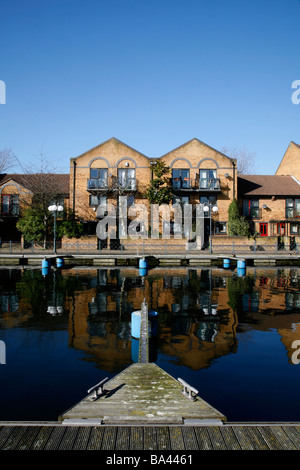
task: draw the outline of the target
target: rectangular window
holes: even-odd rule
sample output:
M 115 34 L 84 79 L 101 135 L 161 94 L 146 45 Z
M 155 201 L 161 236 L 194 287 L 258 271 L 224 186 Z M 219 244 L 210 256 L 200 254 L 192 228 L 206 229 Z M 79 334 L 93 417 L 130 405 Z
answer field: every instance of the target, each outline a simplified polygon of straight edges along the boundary
M 92 207 L 98 207 L 99 205 L 107 207 L 107 196 L 95 195 L 90 195 L 89 198 L 89 206 Z
M 299 227 L 300 226 L 296 223 L 291 223 L 290 226 L 290 234 L 293 235 L 298 235 Z
M 243 202 L 243 215 L 247 217 L 253 218 L 259 218 L 259 199 L 244 199 Z
M 10 194 L 12 195 L 2 195 L 2 214 L 15 216 L 19 215 L 19 195 L 15 194 Z
M 91 168 L 90 171 L 90 178 L 88 182 L 88 189 L 99 189 L 106 188 L 108 183 L 108 171 L 107 169 L 97 168 Z
M 219 180 L 217 180 L 217 170 L 215 169 L 201 169 L 199 172 L 199 179 L 200 189 L 218 189 L 217 187 L 219 184 Z
M 216 221 L 215 224 L 215 232 L 216 236 L 218 234 L 223 235 L 227 233 L 227 227 L 226 222 L 222 222 Z
M 136 190 L 136 186 L 135 169 L 119 169 L 118 172 L 118 182 L 121 188 L 131 190 L 129 189 Z
M 300 199 L 296 198 L 296 199 L 287 198 L 289 199 L 286 199 L 286 217 L 289 218 L 300 217 Z
M 259 225 L 260 231 L 260 235 L 263 236 L 268 236 L 268 224 L 266 223 L 260 223 Z
M 173 206 L 175 204 L 179 204 L 183 205 L 185 204 L 189 204 L 189 196 L 182 196 L 174 195 L 172 202 Z
M 174 189 L 189 189 L 190 187 L 190 170 L 188 169 L 173 169 L 172 172 L 172 185 Z

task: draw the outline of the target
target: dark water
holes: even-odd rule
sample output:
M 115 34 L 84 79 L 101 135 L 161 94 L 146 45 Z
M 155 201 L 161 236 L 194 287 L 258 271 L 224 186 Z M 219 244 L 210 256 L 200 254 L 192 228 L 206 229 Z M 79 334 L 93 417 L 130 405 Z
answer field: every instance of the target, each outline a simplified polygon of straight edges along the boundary
M 300 366 L 295 359 L 293 343 L 300 339 L 300 269 L 248 268 L 245 276 L 238 277 L 236 272 L 219 269 L 155 268 L 142 278 L 135 268 L 105 269 L 74 268 L 52 271 L 44 277 L 40 269 L 2 269 L 0 271 L 0 338 L 6 345 L 6 364 L 0 364 L 0 420 L 57 420 L 58 416 L 83 398 L 90 387 L 105 377 L 112 377 L 135 361 L 136 341 L 131 338 L 131 312 L 140 309 L 144 297 L 152 309 L 158 312 L 158 337 L 151 342 L 151 360 L 176 378 L 181 377 L 199 390 L 199 395 L 227 416 L 228 421 L 300 421 Z

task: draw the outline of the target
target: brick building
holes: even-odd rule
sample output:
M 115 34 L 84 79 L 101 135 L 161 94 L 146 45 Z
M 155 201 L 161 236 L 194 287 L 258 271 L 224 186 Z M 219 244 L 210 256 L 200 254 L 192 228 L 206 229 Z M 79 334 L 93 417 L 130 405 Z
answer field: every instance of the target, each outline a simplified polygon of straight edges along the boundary
M 254 223 L 255 232 L 262 236 L 275 236 L 279 237 L 292 236 L 296 236 L 300 234 L 299 230 L 300 218 L 300 186 L 297 180 L 293 176 L 279 175 L 243 175 L 238 177 L 238 185 L 239 203 L 242 214 L 250 221 Z
M 69 174 L 2 174 L 0 177 L 0 200 L 1 204 L 0 227 L 0 237 L 2 241 L 21 241 L 21 233 L 17 230 L 16 225 L 20 215 L 25 208 L 31 205 L 33 198 L 39 198 L 42 194 L 47 196 L 48 203 L 64 204 L 68 204 L 69 192 Z
M 70 165 L 70 205 L 84 223 L 84 235 L 89 237 L 91 243 L 96 244 L 97 207 L 111 205 L 118 207 L 118 195 L 127 196 L 127 203 L 129 207 L 139 204 L 145 205 L 150 215 L 150 207 L 148 201 L 142 196 L 152 177 L 150 162 L 161 160 L 170 168 L 170 183 L 173 193 L 173 199 L 172 204 L 179 203 L 183 204 L 188 203 L 194 205 L 198 203 L 218 207 L 217 212 L 212 212 L 212 230 L 216 233 L 226 233 L 227 213 L 230 202 L 236 197 L 237 187 L 236 161 L 221 153 L 197 139 L 193 139 L 163 155 L 152 159 L 115 138 L 112 138 L 71 160 Z M 205 232 L 208 236 L 209 226 L 209 216 L 206 216 Z

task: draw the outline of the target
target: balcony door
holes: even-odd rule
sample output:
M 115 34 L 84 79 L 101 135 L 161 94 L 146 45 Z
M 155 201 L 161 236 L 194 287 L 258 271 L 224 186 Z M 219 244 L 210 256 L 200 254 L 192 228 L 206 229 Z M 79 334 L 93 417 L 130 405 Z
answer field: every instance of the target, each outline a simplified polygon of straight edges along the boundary
M 190 170 L 186 169 L 173 169 L 172 172 L 172 185 L 174 189 L 189 189 L 190 187 Z
M 135 189 L 135 169 L 119 169 L 118 172 L 118 180 L 119 184 L 122 189 Z
M 200 179 L 200 189 L 209 189 L 214 186 L 215 181 L 217 177 L 217 170 L 215 169 L 201 169 L 199 173 Z

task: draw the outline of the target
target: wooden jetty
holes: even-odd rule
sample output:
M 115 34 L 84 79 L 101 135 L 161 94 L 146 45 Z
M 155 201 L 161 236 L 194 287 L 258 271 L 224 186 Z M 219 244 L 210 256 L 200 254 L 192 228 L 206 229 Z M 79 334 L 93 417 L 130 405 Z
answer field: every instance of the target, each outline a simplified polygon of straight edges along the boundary
M 64 425 L 89 424 L 101 425 L 140 424 L 175 424 L 180 425 L 189 424 L 219 424 L 226 420 L 225 416 L 198 396 L 189 396 L 188 392 L 184 392 L 184 385 L 153 363 L 134 363 L 109 381 L 105 383 L 103 393 L 100 397 L 94 400 L 94 394 L 87 395 L 83 400 L 61 415 L 59 419 Z
M 0 451 L 66 450 L 94 450 L 103 451 L 103 456 L 108 451 L 203 451 L 230 450 L 263 451 L 300 450 L 300 423 L 277 423 L 269 424 L 265 423 L 257 424 L 253 423 L 227 424 L 219 426 L 114 426 L 67 426 L 53 422 L 41 424 L 37 423 L 21 423 L 0 423 Z M 97 458 L 101 458 L 101 452 Z

